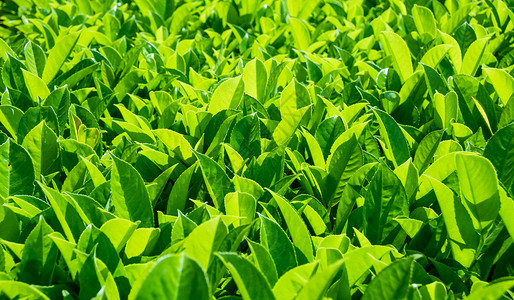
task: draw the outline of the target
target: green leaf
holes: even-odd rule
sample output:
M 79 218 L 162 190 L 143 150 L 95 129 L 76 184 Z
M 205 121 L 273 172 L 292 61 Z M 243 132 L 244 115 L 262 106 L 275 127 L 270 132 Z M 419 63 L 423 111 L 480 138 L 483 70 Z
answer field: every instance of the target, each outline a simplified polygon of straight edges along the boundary
M 119 31 L 120 31 L 121 27 L 120 21 L 117 18 L 110 14 L 105 14 L 104 17 L 103 21 L 104 29 L 104 33 L 108 36 L 111 41 L 115 41 L 117 39 Z
M 429 284 L 424 285 L 419 288 L 418 287 L 419 292 L 422 296 L 422 299 L 433 300 L 445 298 L 447 297 L 447 293 L 445 285 L 441 282 L 436 281 Z
M 72 198 L 66 198 L 58 192 L 45 186 L 38 181 L 39 186 L 43 191 L 55 214 L 61 226 L 68 241 L 75 243 L 78 239 L 85 228 L 88 220 L 87 219 L 83 220 L 79 214 L 80 209 L 77 204 L 73 202 Z
M 205 152 L 206 155 L 211 155 L 218 152 L 221 146 L 225 141 L 230 130 L 233 126 L 234 122 L 236 122 L 239 116 L 234 110 L 223 110 L 212 117 L 212 118 L 209 122 L 207 127 L 204 132 L 203 136 L 204 145 L 207 149 Z M 255 135 L 256 133 L 254 130 L 253 132 Z M 257 150 L 253 150 L 253 151 L 257 152 Z
M 308 262 L 312 262 L 314 259 L 312 243 L 311 237 L 307 228 L 304 222 L 298 213 L 292 205 L 286 200 L 281 196 L 268 189 L 267 189 L 271 194 L 274 200 L 277 204 L 281 212 L 288 227 L 289 232 L 292 238 L 294 246 L 300 251 L 303 256 L 299 260 Z M 297 252 L 297 258 L 301 254 Z
M 26 63 L 25 63 L 29 71 L 40 77 L 42 76 L 43 72 L 46 62 L 46 56 L 43 50 L 40 46 L 30 40 L 24 47 L 24 51 Z
M 498 124 L 498 128 L 502 128 L 511 123 L 514 122 L 514 101 L 508 101 L 507 105 L 505 105 L 500 117 Z M 510 97 L 514 99 L 514 94 Z
M 193 9 L 196 5 L 195 3 L 189 3 L 182 5 L 176 9 L 173 13 L 171 20 L 170 30 L 170 34 L 175 35 L 179 34 L 180 30 L 185 27 Z
M 128 109 L 123 106 L 123 105 L 118 104 L 114 106 L 116 106 L 122 115 L 123 119 L 127 122 L 132 124 L 138 127 L 144 132 L 148 135 L 151 136 L 151 129 L 148 123 L 143 117 L 139 116 L 132 112 Z
M 429 92 L 430 97 L 433 99 L 435 94 L 438 92 L 444 94 L 448 93 L 449 91 L 448 85 L 447 83 L 439 73 L 433 68 L 427 65 L 423 64 L 421 64 L 422 67 L 424 72 L 425 80 L 427 88 Z
M 243 159 L 254 157 L 258 157 L 261 153 L 261 147 L 260 122 L 258 117 L 256 113 L 252 114 L 244 117 L 236 123 L 232 129 L 230 136 L 230 145 L 240 154 Z
M 191 149 L 191 145 L 182 134 L 171 130 L 165 129 L 158 129 L 152 131 L 166 147 L 169 155 L 175 157 L 175 156 L 182 161 L 187 165 L 193 164 L 195 160 L 193 153 Z
M 275 297 L 286 300 L 291 300 L 295 298 L 305 285 L 308 281 L 315 273 L 319 266 L 319 262 L 315 262 L 307 264 L 303 264 L 297 267 L 290 270 L 282 276 L 279 279 L 273 288 L 273 292 Z
M 58 40 L 54 46 L 50 51 L 43 71 L 42 78 L 45 83 L 48 84 L 53 80 L 60 70 L 62 66 L 68 57 L 71 53 L 80 36 L 80 32 L 68 34 Z
M 462 23 L 457 25 L 456 23 L 457 20 L 453 21 L 452 19 L 453 22 L 447 22 L 446 26 L 451 24 L 449 23 L 454 23 L 450 25 L 456 25 L 459 27 L 455 28 L 455 32 L 448 32 L 448 34 L 453 34 L 454 38 L 458 42 L 460 50 L 461 50 L 463 55 L 468 48 L 470 44 L 474 42 L 477 38 L 476 32 L 475 31 L 473 27 L 467 22 Z
M 394 219 L 395 221 L 399 223 L 402 228 L 407 234 L 409 237 L 414 238 L 420 231 L 424 224 L 422 221 L 415 219 Z
M 454 198 L 453 191 L 437 180 L 429 177 L 428 179 L 434 191 L 441 210 L 448 234 L 450 244 L 454 259 L 465 267 L 469 267 L 474 261 L 479 242 L 479 237 L 473 228 L 473 223 L 470 215 L 460 201 Z
M 18 241 L 20 233 L 20 227 L 18 219 L 16 215 L 8 206 L 2 205 L 0 208 L 0 239 L 14 242 Z M 5 254 L 0 253 L 0 270 L 5 267 L 5 257 L 1 256 Z
M 469 46 L 463 59 L 462 67 L 461 68 L 460 73 L 470 75 L 474 77 L 481 63 L 486 50 L 489 38 L 485 38 L 479 39 L 475 41 Z
M 506 193 L 503 189 L 499 189 L 500 193 L 500 200 L 501 204 L 499 213 L 505 225 L 505 226 L 511 237 L 514 236 L 514 219 L 510 217 L 514 212 L 514 200 L 508 197 Z
M 173 226 L 171 237 L 172 241 L 179 240 L 186 238 L 197 226 L 197 224 L 190 219 L 179 211 L 178 212 L 178 216 Z
M 306 55 L 305 59 L 306 59 L 309 78 L 312 81 L 317 83 L 323 78 L 323 74 L 322 65 L 315 62 L 311 59 L 315 59 L 311 56 L 310 58 Z
M 88 286 L 88 289 L 80 289 L 79 293 L 79 297 L 84 298 L 93 298 L 102 288 L 102 281 L 103 277 L 100 272 L 100 268 L 105 269 L 105 265 L 96 257 L 96 246 L 90 254 L 80 253 L 82 261 L 81 264 L 78 278 L 81 285 Z
M 287 3 L 288 11 L 291 16 L 300 18 L 301 19 L 307 20 L 320 1 L 321 0 L 302 0 L 298 1 L 292 0 L 288 0 Z
M 232 168 L 233 173 L 237 176 L 245 165 L 244 164 L 245 161 L 241 155 L 234 149 L 229 145 L 227 144 L 223 144 L 223 147 Z
M 415 257 L 411 256 L 410 257 L 393 262 L 378 274 L 369 284 L 364 293 L 363 300 L 372 299 L 405 299 L 411 284 Z
M 299 293 L 295 299 L 306 299 L 304 300 L 313 299 L 322 299 L 329 287 L 337 273 L 340 271 L 343 264 L 343 260 L 339 260 L 326 268 L 322 270 L 317 271 L 307 282 Z
M 56 135 L 59 131 L 59 126 L 58 122 L 57 117 L 52 107 L 32 107 L 28 109 L 20 120 L 18 130 L 18 141 L 21 143 L 30 130 L 31 130 L 36 126 L 43 121 L 45 121 L 45 123 Z
M 251 224 L 255 216 L 256 210 L 257 201 L 251 194 L 238 192 L 233 192 L 226 195 L 224 199 L 225 204 L 226 214 L 236 216 L 242 218 L 239 220 L 237 220 L 233 223 L 236 227 L 242 225 Z
M 214 252 L 218 251 L 228 233 L 227 227 L 219 215 L 217 217 L 201 224 L 192 231 L 187 237 L 184 242 L 184 252 L 199 263 L 203 270 L 208 270 L 209 267 L 213 259 Z
M 273 132 L 273 139 L 277 145 L 284 145 L 288 143 L 292 137 L 300 123 L 309 109 L 310 109 L 310 106 L 304 107 L 288 114 L 282 114 L 282 119 Z
M 380 38 L 381 44 L 383 48 L 387 55 L 392 57 L 393 65 L 399 76 L 402 83 L 406 81 L 413 72 L 412 62 L 411 57 L 410 51 L 404 39 L 397 34 L 393 32 L 384 31 L 380 34 Z
M 297 265 L 297 261 L 294 248 L 291 242 L 281 227 L 275 222 L 264 216 L 260 215 L 261 223 L 260 232 L 261 243 L 270 254 L 275 264 L 279 278 L 286 272 Z
M 34 189 L 33 183 L 35 179 L 34 168 L 31 157 L 25 149 L 9 139 L 0 146 L 0 196 L 6 198 L 12 195 L 31 195 Z
M 247 238 L 246 240 L 251 250 L 253 259 L 256 266 L 263 274 L 266 278 L 270 286 L 274 286 L 277 282 L 278 278 L 277 272 L 275 264 L 271 255 L 262 245 L 252 241 Z
M 452 45 L 453 47 L 449 50 L 448 55 L 448 56 L 451 60 L 453 65 L 454 71 L 459 72 L 462 67 L 462 54 L 459 42 L 453 37 L 450 35 L 443 32 L 439 31 L 440 37 L 442 41 L 446 44 Z
M 154 106 L 159 114 L 160 115 L 164 114 L 165 109 L 171 105 L 172 105 L 173 99 L 169 93 L 162 91 L 151 91 L 149 95 L 151 101 Z
M 436 21 L 433 14 L 431 10 L 423 6 L 415 5 L 412 9 L 412 15 L 414 19 L 415 24 L 419 34 L 421 35 L 428 34 L 431 39 L 435 38 L 437 34 L 437 30 Z
M 257 160 L 250 161 L 244 174 L 245 177 L 256 182 L 262 187 L 271 187 L 282 179 L 284 171 L 284 159 L 285 154 L 284 151 L 284 147 L 276 147 L 270 152 L 263 153 Z
M 268 282 L 262 273 L 251 263 L 247 260 L 233 253 L 217 253 L 218 257 L 222 260 L 224 264 L 228 269 L 237 285 L 239 291 L 244 299 L 275 299 L 274 295 Z
M 294 78 L 284 89 L 281 94 L 280 99 L 280 113 L 283 120 L 288 119 L 292 119 L 291 115 L 295 114 L 298 110 L 302 108 L 307 107 L 312 103 L 310 95 L 306 87 L 300 83 Z
M 348 273 L 348 282 L 350 287 L 356 284 L 356 283 L 373 265 L 373 261 L 370 257 L 377 259 L 381 259 L 385 255 L 394 251 L 396 251 L 392 248 L 387 246 L 366 246 L 349 252 L 345 254 L 344 259 L 345 263 L 344 264 Z
M 81 286 L 87 286 L 87 289 L 80 289 L 79 298 L 91 298 L 95 296 L 104 294 L 105 298 L 110 299 L 120 299 L 118 289 L 113 277 L 113 276 L 103 261 L 97 258 L 97 249 L 96 247 L 92 249 L 90 254 L 86 257 L 79 273 L 79 281 Z
M 494 222 L 499 213 L 500 203 L 498 187 L 498 182 L 494 168 L 490 161 L 483 157 L 461 153 L 455 156 L 456 162 L 456 167 L 462 199 L 464 203 L 470 211 L 473 218 L 474 227 L 482 234 L 486 228 Z
M 38 97 L 44 100 L 45 99 L 50 95 L 50 92 L 45 82 L 36 75 L 30 72 L 23 69 L 22 69 L 24 80 L 27 88 L 29 92 L 30 96 L 34 103 L 38 103 Z
M 462 141 L 466 140 L 473 135 L 473 131 L 470 128 L 463 124 L 459 123 L 452 123 L 452 136 L 458 141 Z
M 124 76 L 122 78 L 114 88 L 114 92 L 116 93 L 116 97 L 119 103 L 120 102 L 121 102 L 125 96 L 133 91 L 136 87 L 139 82 L 140 82 L 141 72 L 141 71 L 136 69 L 131 71 L 130 71 Z M 130 65 L 128 69 L 130 70 Z
M 307 130 L 302 130 L 302 134 L 305 139 L 306 140 L 309 151 L 312 158 L 315 166 L 325 169 L 325 161 L 323 153 L 321 148 L 317 141 Z
M 353 137 L 355 137 L 359 141 L 361 137 L 369 122 L 370 121 L 366 121 L 366 122 L 354 125 L 352 127 L 345 131 L 337 137 L 332 145 L 331 150 L 330 148 L 330 153 L 334 153 L 337 148 L 344 143 L 348 141 Z M 327 160 L 327 165 L 330 165 L 330 161 L 331 157 L 330 155 Z
M 178 163 L 177 163 L 167 169 L 158 176 L 151 184 L 147 186 L 147 191 L 149 195 L 150 200 L 152 204 L 152 207 L 155 207 L 163 191 L 169 180 L 171 175 L 174 171 L 178 165 Z
M 157 12 L 156 9 L 156 2 L 158 1 L 146 0 L 135 0 L 135 2 L 139 7 L 141 11 L 145 16 L 150 17 L 153 12 Z M 163 15 L 162 15 L 163 17 L 165 16 Z
M 514 78 L 510 74 L 505 71 L 500 69 L 488 68 L 483 68 L 484 73 L 487 75 L 487 80 L 492 84 L 503 104 L 503 105 L 507 105 L 507 104 L 514 93 Z
M 107 236 L 118 253 L 121 251 L 138 226 L 139 222 L 135 223 L 124 219 L 117 218 L 106 221 L 101 227 L 100 230 Z
M 398 177 L 404 186 L 410 205 L 416 194 L 418 187 L 418 171 L 410 158 L 406 162 L 394 170 L 394 172 Z
M 242 76 L 238 76 L 227 80 L 222 82 L 215 90 L 213 94 L 209 103 L 208 112 L 212 113 L 213 115 L 223 110 L 233 108 L 237 108 L 243 97 L 244 91 L 244 82 Z
M 5 40 L 0 38 L 0 58 L 4 59 L 2 60 L 7 60 L 8 56 L 8 54 L 14 57 L 18 57 L 17 56 Z
M 508 292 L 514 285 L 514 280 L 509 277 L 496 280 L 478 289 L 473 291 L 469 296 L 464 299 L 468 300 L 496 300 L 504 298 Z
M 106 182 L 105 178 L 96 166 L 83 157 L 81 157 L 79 162 L 70 172 L 64 182 L 62 187 L 62 191 L 70 192 L 74 192 L 83 188 L 87 188 L 90 187 L 91 191 Z
M 160 228 L 137 228 L 133 233 L 128 240 L 125 247 L 125 254 L 129 259 L 134 257 L 141 256 L 150 256 L 158 240 L 160 233 Z
M 38 198 L 31 196 L 27 196 L 19 195 L 17 196 L 12 196 L 6 199 L 11 201 L 23 209 L 25 214 L 33 218 L 34 217 L 39 214 L 44 210 L 50 207 L 50 205 Z
M 394 119 L 389 115 L 382 111 L 377 109 L 373 109 L 373 112 L 377 118 L 379 125 L 380 134 L 384 140 L 387 147 L 385 151 L 389 159 L 393 161 L 394 166 L 396 167 L 402 164 L 407 161 L 410 156 L 409 149 L 404 135 L 401 129 Z
M 291 32 L 294 42 L 295 49 L 307 51 L 311 43 L 311 38 L 308 23 L 304 20 L 292 17 L 288 17 L 288 21 L 291 28 Z
M 22 62 L 15 58 L 9 55 L 8 58 L 4 64 L 2 70 L 2 74 L 3 84 L 8 88 L 12 90 L 7 90 L 10 97 L 14 96 L 13 94 L 17 93 L 12 89 L 21 90 L 26 89 L 22 71 L 25 67 Z M 23 103 L 23 107 L 32 106 L 32 103 Z M 12 104 L 10 103 L 3 103 L 6 104 Z
M 53 232 L 52 228 L 48 225 L 42 217 L 41 217 L 35 228 L 31 231 L 26 240 L 20 263 L 19 275 L 19 280 L 28 283 L 43 285 L 49 285 L 52 281 L 55 267 L 56 267 L 58 255 L 58 250 L 51 238 L 48 235 Z
M 129 299 L 194 299 L 205 300 L 210 299 L 209 286 L 206 275 L 199 264 L 182 252 L 181 254 L 167 255 L 160 257 L 151 268 L 146 276 L 132 288 Z
M 234 191 L 232 184 L 230 179 L 220 165 L 213 160 L 209 157 L 194 150 L 194 153 L 198 159 L 204 180 L 205 184 L 210 195 L 216 208 L 220 210 L 220 211 L 224 211 L 224 199 L 227 194 Z
M 147 143 L 151 144 L 155 143 L 155 140 L 152 135 L 151 135 L 147 133 L 136 125 L 130 123 L 113 120 L 112 123 L 113 125 L 113 129 L 118 133 L 127 133 L 131 140 L 135 141 L 133 142 Z
M 232 178 L 232 182 L 234 185 L 234 189 L 239 192 L 248 193 L 252 195 L 257 199 L 260 199 L 265 193 L 264 189 L 258 183 L 253 180 L 236 175 Z
M 22 298 L 31 299 L 39 299 L 47 300 L 51 299 L 36 288 L 30 285 L 23 282 L 16 281 L 10 280 L 0 280 L 0 294 L 4 295 L 10 299 Z
M 17 135 L 20 120 L 23 115 L 23 111 L 18 108 L 14 106 L 6 105 L 0 105 L 0 124 L 2 124 L 14 140 L 18 140 L 18 133 Z
M 365 195 L 364 208 L 366 223 L 364 232 L 366 236 L 372 244 L 379 244 L 392 238 L 390 235 L 396 226 L 392 219 L 402 216 L 409 217 L 409 203 L 403 186 L 401 182 L 398 178 L 383 162 L 378 168 L 369 185 Z
M 429 66 L 433 68 L 436 68 L 441 62 L 446 55 L 453 50 L 454 46 L 446 44 L 442 44 L 429 49 L 423 56 L 420 62 L 421 63 Z M 417 69 L 421 69 L 421 65 L 420 67 L 419 65 Z
M 244 69 L 243 74 L 243 78 L 245 90 L 246 94 L 247 94 L 258 100 L 259 102 L 264 103 L 266 95 L 266 90 L 267 86 L 268 76 L 265 64 L 260 60 L 260 59 L 256 58 L 251 61 L 247 63 Z
M 414 164 L 418 170 L 421 175 L 428 166 L 429 166 L 433 159 L 436 151 L 441 141 L 444 132 L 445 131 L 441 130 L 431 132 L 424 137 L 421 141 L 415 153 L 414 158 Z
M 105 266 L 110 273 L 116 276 L 123 275 L 123 265 L 121 259 L 118 255 L 114 245 L 110 241 L 110 240 L 104 232 L 92 225 L 88 225 L 79 238 L 76 249 L 84 253 L 94 254 Z M 100 264 L 99 267 L 104 268 Z M 80 255 L 80 252 L 76 253 Z
M 477 7 L 473 3 L 465 3 L 453 6 L 451 12 L 451 18 L 446 22 L 442 28 L 444 32 L 452 34 L 454 33 L 458 26 L 464 23 L 471 28 L 472 28 L 465 20 L 467 19 L 471 11 Z M 463 50 L 466 48 L 461 46 Z
M 355 136 L 352 136 L 349 140 L 341 144 L 332 155 L 328 167 L 328 176 L 325 178 L 323 195 L 327 204 L 336 203 L 342 195 L 343 190 L 351 176 L 362 166 L 363 162 L 362 149 L 361 149 Z
M 330 149 L 335 141 L 340 135 L 340 134 L 344 132 L 345 128 L 342 118 L 337 116 L 332 116 L 322 121 L 316 130 L 315 135 L 316 140 L 317 140 L 319 145 L 323 152 L 324 158 L 326 159 L 330 153 Z
M 46 125 L 45 121 L 42 121 L 28 133 L 23 140 L 22 147 L 25 148 L 32 158 L 32 161 L 34 165 L 35 177 L 37 180 L 42 175 L 48 175 L 58 170 L 60 162 L 59 160 L 60 154 L 60 149 L 56 134 Z
M 456 170 L 455 161 L 455 157 L 460 151 L 453 150 L 448 153 L 439 157 L 427 168 L 423 174 L 429 176 L 442 182 L 444 182 L 449 176 L 454 175 Z M 441 142 L 441 146 L 446 146 L 442 144 L 448 141 Z M 456 143 L 458 145 L 455 141 L 451 141 Z M 462 148 L 459 149 L 462 150 Z
M 510 124 L 496 132 L 488 141 L 484 151 L 484 157 L 489 159 L 495 168 L 498 175 L 498 179 L 509 189 L 514 185 L 514 124 Z
M 80 62 L 71 69 L 67 71 L 55 79 L 49 84 L 56 86 L 62 86 L 75 87 L 78 82 L 85 78 L 91 77 L 90 75 L 98 69 L 99 65 L 98 63 L 94 63 L 94 60 L 90 59 L 85 59 Z
M 133 221 L 141 221 L 141 225 L 144 227 L 154 227 L 154 217 L 151 204 L 145 185 L 141 176 L 133 166 L 111 154 L 111 156 L 113 163 L 111 182 L 112 196 L 112 204 L 114 207 L 114 213 L 118 216 Z
M 456 121 L 458 116 L 458 95 L 452 91 L 444 96 L 440 93 L 436 93 L 433 98 L 433 103 L 435 111 L 434 118 L 434 122 L 437 127 L 444 129 L 449 129 L 452 122 Z
M 55 89 L 51 92 L 46 99 L 42 102 L 42 106 L 48 106 L 52 107 L 58 119 L 59 126 L 60 132 L 61 136 L 65 128 L 68 117 L 68 111 L 70 107 L 71 102 L 70 97 L 70 90 L 66 86 Z
M 78 194 L 70 194 L 66 193 L 64 195 L 66 199 L 70 202 L 75 202 L 77 207 L 81 209 L 77 211 L 84 223 L 89 224 L 91 223 L 100 228 L 107 221 L 116 218 L 112 213 L 107 212 L 97 200 L 89 196 Z M 109 186 L 108 181 L 99 187 L 99 191 L 101 189 L 104 194 Z M 107 201 L 107 199 L 100 199 L 103 201 Z M 92 193 L 91 192 L 92 196 L 97 196 Z M 107 197 L 105 194 L 101 196 Z
M 197 165 L 193 165 L 183 172 L 180 175 L 173 185 L 173 186 L 168 199 L 167 210 L 167 214 L 173 215 L 177 215 L 178 211 L 183 211 L 185 208 L 186 202 L 188 198 L 188 194 L 190 182 Z

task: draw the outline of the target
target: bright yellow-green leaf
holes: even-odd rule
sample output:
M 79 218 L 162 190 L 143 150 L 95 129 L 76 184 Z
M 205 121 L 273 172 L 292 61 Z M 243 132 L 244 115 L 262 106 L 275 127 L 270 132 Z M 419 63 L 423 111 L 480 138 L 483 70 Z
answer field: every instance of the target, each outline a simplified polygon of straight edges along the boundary
M 380 40 L 383 48 L 387 55 L 392 57 L 393 65 L 394 69 L 397 71 L 399 76 L 402 83 L 406 81 L 409 76 L 413 73 L 413 69 L 412 64 L 410 51 L 404 39 L 397 34 L 393 32 L 382 32 L 380 36 Z

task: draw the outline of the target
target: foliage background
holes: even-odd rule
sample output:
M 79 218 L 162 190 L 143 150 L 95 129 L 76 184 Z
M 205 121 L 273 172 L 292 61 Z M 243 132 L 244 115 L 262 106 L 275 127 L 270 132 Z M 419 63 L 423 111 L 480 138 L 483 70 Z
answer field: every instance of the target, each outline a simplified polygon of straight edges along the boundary
M 235 0 L 231 1 L 115 0 L 3 0 L 0 4 L 0 202 L 0 294 L 6 298 L 189 299 L 323 299 L 496 299 L 513 298 L 514 213 L 514 2 L 506 1 Z

